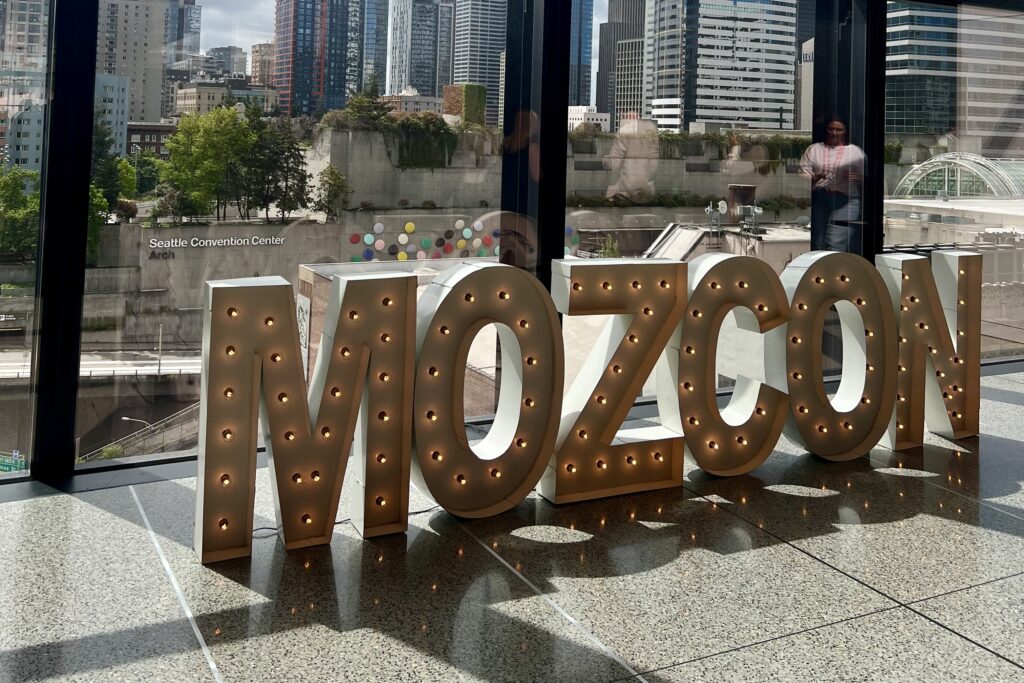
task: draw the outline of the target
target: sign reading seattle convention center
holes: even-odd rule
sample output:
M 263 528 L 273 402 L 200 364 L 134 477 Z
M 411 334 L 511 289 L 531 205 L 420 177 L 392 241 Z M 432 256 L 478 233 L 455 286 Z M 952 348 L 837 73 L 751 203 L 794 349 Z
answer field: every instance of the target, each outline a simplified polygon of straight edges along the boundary
M 288 549 L 330 543 L 346 474 L 357 481 L 358 498 L 346 502 L 354 525 L 365 538 L 406 531 L 411 481 L 450 513 L 471 519 L 508 511 L 534 490 L 557 504 L 681 486 L 685 453 L 710 474 L 735 477 L 764 463 L 783 433 L 823 459 L 840 461 L 858 457 L 877 445 L 899 450 L 921 445 L 925 429 L 955 439 L 977 434 L 980 402 L 980 255 L 949 250 L 931 256 L 881 254 L 875 266 L 857 255 L 827 252 L 804 253 L 779 275 L 756 258 L 709 253 L 690 263 L 655 260 L 556 260 L 550 295 L 528 272 L 497 264 L 459 263 L 436 278 L 418 300 L 414 274 L 356 272 L 334 277 L 311 381 L 306 385 L 293 287 L 280 276 L 209 282 L 206 287 L 195 547 L 203 563 L 251 555 L 258 426 L 262 424 L 282 541 Z M 502 369 L 496 417 L 485 439 L 470 444 L 464 424 L 463 395 L 468 352 L 477 333 L 492 323 L 498 330 Z M 724 319 L 733 313 L 740 327 L 763 337 L 764 376 L 739 378 L 726 406 L 720 409 L 716 394 L 716 351 Z M 577 378 L 564 388 L 564 349 L 558 316 L 604 316 L 607 320 Z M 831 397 L 823 383 L 822 339 L 827 316 L 835 309 L 843 339 L 841 381 Z M 660 427 L 621 428 L 647 377 L 654 374 Z

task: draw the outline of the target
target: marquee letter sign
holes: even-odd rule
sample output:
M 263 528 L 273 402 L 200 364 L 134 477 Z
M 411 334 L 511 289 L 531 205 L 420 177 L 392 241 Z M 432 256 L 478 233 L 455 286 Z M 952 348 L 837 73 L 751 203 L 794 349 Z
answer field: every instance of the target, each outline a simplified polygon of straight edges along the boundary
M 828 460 L 854 459 L 877 444 L 900 450 L 921 444 L 925 428 L 955 439 L 977 434 L 980 403 L 980 254 L 941 251 L 931 256 L 881 255 L 877 268 L 855 255 L 813 251 L 798 258 L 778 277 L 762 260 L 712 253 L 689 263 L 653 260 L 556 260 L 550 298 L 535 279 L 515 267 L 459 262 L 434 281 L 417 303 L 415 275 L 398 273 L 334 277 L 319 353 L 308 389 L 304 381 L 292 287 L 281 277 L 208 282 L 206 288 L 195 547 L 203 563 L 251 555 L 258 421 L 267 451 L 280 534 L 287 549 L 330 543 L 349 460 L 361 495 L 345 502 L 351 520 L 364 537 L 403 532 L 407 527 L 410 477 L 451 514 L 479 518 L 509 510 L 535 488 L 556 504 L 681 485 L 684 448 L 707 472 L 728 477 L 753 470 L 769 456 L 782 432 Z M 489 323 L 497 326 L 502 367 L 497 413 L 487 437 L 472 445 L 467 438 L 462 405 L 467 356 L 474 337 Z M 715 358 L 722 322 L 732 312 L 741 328 L 762 336 L 765 377 L 739 377 L 726 408 L 717 407 Z M 563 398 L 564 352 L 556 311 L 566 315 L 600 315 L 608 319 L 581 371 Z M 821 345 L 826 316 L 836 308 L 844 346 L 841 380 L 833 397 L 825 391 Z M 661 427 L 622 431 L 622 424 L 650 372 L 655 371 Z

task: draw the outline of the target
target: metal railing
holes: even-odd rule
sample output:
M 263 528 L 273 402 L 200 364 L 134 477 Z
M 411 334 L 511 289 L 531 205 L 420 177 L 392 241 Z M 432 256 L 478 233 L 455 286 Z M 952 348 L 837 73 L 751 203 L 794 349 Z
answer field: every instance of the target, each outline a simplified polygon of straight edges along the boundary
M 199 403 L 197 402 L 170 416 L 79 457 L 77 462 L 82 463 L 102 459 L 131 457 L 162 452 L 173 446 L 198 437 L 199 425 Z

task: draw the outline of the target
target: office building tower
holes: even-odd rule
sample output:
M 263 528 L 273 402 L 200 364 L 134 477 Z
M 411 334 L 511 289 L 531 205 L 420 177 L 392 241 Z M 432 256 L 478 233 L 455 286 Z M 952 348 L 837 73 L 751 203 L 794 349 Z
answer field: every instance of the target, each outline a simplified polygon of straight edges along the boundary
M 220 61 L 223 65 L 223 69 L 225 73 L 233 75 L 241 74 L 246 76 L 247 72 L 248 56 L 243 48 L 235 46 L 209 48 L 206 53 L 208 56 Z
M 370 87 L 370 83 L 376 83 L 377 94 L 382 94 L 386 85 L 387 75 L 389 22 L 389 5 L 388 0 L 363 0 L 362 51 L 363 51 L 361 80 L 363 89 Z
M 421 96 L 438 96 L 438 55 L 439 35 L 438 30 L 439 8 L 437 0 L 393 0 L 391 4 L 388 73 L 386 88 L 387 94 L 397 94 L 409 87 L 415 88 Z
M 503 50 L 499 56 L 499 87 L 497 111 L 497 125 L 504 126 L 505 97 L 506 83 L 507 55 L 507 51 Z
M 123 76 L 97 73 L 94 92 L 94 108 L 96 120 L 103 123 L 109 128 L 113 141 L 111 152 L 119 156 L 127 156 L 127 137 L 129 104 L 128 79 Z
M 505 50 L 507 0 L 458 0 L 455 7 L 455 29 L 453 79 L 454 84 L 477 83 L 487 87 L 487 105 L 486 120 L 488 125 L 494 126 L 499 124 L 499 90 L 501 75 L 499 62 L 501 52 Z
M 614 66 L 615 82 L 614 112 L 610 112 L 611 116 L 610 126 L 612 131 L 617 131 L 624 121 L 640 118 L 643 112 L 644 102 L 644 68 L 645 42 L 643 38 L 618 41 L 615 53 L 616 61 Z
M 195 0 L 166 0 L 165 11 L 165 63 L 169 66 L 174 62 L 179 61 L 190 55 L 200 54 L 201 22 L 202 7 L 195 4 Z
M 727 5 L 696 0 L 651 0 L 647 3 L 645 74 L 645 114 L 656 121 L 662 130 L 686 131 L 699 122 L 704 128 L 730 126 L 761 128 L 792 129 L 795 118 L 796 22 L 797 0 L 774 0 L 769 4 L 743 2 Z
M 644 37 L 644 0 L 609 0 L 608 9 L 608 20 L 599 26 L 599 45 L 595 100 L 597 111 L 611 114 L 611 130 L 617 130 L 616 105 L 616 67 L 619 42 Z M 642 78 L 642 62 L 640 70 Z
M 360 0 L 277 0 L 275 19 L 275 50 L 274 83 L 277 90 L 280 109 L 293 115 L 306 115 L 344 107 L 349 92 L 359 90 L 362 85 L 363 59 L 362 47 L 363 5 Z
M 444 86 L 453 84 L 454 34 L 454 22 L 455 4 L 454 0 L 440 0 L 438 7 L 438 36 L 437 59 L 437 94 L 442 96 Z
M 796 39 L 798 48 L 815 37 L 816 23 L 816 4 L 817 0 L 797 0 L 797 14 Z
M 273 86 L 274 43 L 263 43 L 251 45 L 251 62 L 250 71 L 252 83 L 256 85 Z
M 590 104 L 591 96 L 592 47 L 593 33 L 593 0 L 571 0 L 570 57 L 570 73 L 569 106 L 586 106 Z
M 1024 16 L 972 6 L 943 6 L 917 2 L 902 1 L 888 3 L 886 75 L 886 132 L 904 137 L 911 135 L 948 136 L 955 141 L 956 151 L 974 152 L 990 157 L 1024 157 L 1024 39 Z
M 97 73 L 123 76 L 128 79 L 129 102 L 129 121 L 156 121 L 160 119 L 163 106 L 163 74 L 165 63 L 166 14 L 165 7 L 150 0 L 105 0 L 100 3 L 97 39 Z
M 37 1 L 0 4 L 0 110 L 0 163 L 5 166 L 16 166 L 22 169 L 37 171 L 41 169 L 46 89 L 49 3 Z

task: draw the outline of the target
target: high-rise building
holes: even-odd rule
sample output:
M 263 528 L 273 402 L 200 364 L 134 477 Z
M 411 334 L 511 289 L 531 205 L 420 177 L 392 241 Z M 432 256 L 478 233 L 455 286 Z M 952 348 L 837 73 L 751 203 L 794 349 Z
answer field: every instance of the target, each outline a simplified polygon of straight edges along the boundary
M 165 64 L 166 14 L 164 6 L 149 0 L 105 0 L 100 3 L 97 39 L 97 73 L 125 76 L 128 80 L 129 98 L 129 121 L 155 121 L 160 119 L 163 106 L 163 73 Z
M 223 47 L 216 47 L 208 49 L 206 53 L 208 56 L 220 61 L 223 65 L 223 69 L 225 73 L 233 75 L 239 74 L 246 75 L 248 72 L 247 67 L 248 61 L 248 57 L 243 48 L 236 46 L 227 46 Z
M 364 89 L 372 83 L 376 81 L 378 94 L 383 93 L 386 84 L 387 76 L 389 22 L 389 5 L 388 0 L 363 0 L 363 17 L 362 48 L 363 52 L 361 81 Z
M 644 37 L 644 0 L 608 0 L 608 21 L 599 25 L 599 42 L 598 67 L 595 100 L 597 111 L 611 114 L 612 131 L 617 129 L 616 106 L 616 67 L 619 42 Z
M 273 86 L 274 43 L 262 43 L 251 46 L 251 62 L 250 71 L 252 83 L 256 85 Z
M 109 128 L 113 141 L 111 152 L 120 156 L 125 156 L 127 152 L 127 136 L 129 101 L 128 82 L 126 77 L 118 75 L 102 74 L 97 74 L 94 93 L 94 110 L 98 121 L 102 121 Z
M 1024 157 L 1024 38 L 1024 16 L 972 6 L 944 6 L 921 2 L 899 1 L 888 3 L 886 91 L 886 132 L 892 134 L 949 135 L 957 140 L 957 150 L 978 153 L 991 157 Z
M 442 96 L 444 86 L 453 84 L 454 30 L 455 0 L 439 0 L 438 11 L 437 85 L 437 94 Z
M 0 142 L 2 149 L 0 163 L 34 171 L 41 170 L 43 126 L 46 97 L 47 54 L 49 3 L 38 0 L 26 2 L 0 4 L 0 104 Z
M 619 41 L 615 53 L 616 60 L 614 68 L 615 82 L 614 112 L 611 112 L 611 130 L 617 131 L 623 121 L 640 118 L 643 114 L 644 100 L 644 68 L 645 42 L 643 37 Z
M 815 37 L 816 25 L 816 4 L 817 0 L 797 0 L 797 14 L 796 39 L 798 48 L 802 46 L 808 41 Z
M 439 10 L 438 0 L 392 0 L 391 4 L 388 71 L 386 90 L 387 94 L 397 94 L 409 87 L 415 88 L 421 95 L 433 97 L 438 96 L 438 56 L 439 34 L 438 30 Z
M 201 20 L 202 7 L 196 5 L 194 0 L 166 0 L 165 11 L 165 63 L 169 66 L 174 62 L 179 61 L 190 55 L 200 54 Z
M 695 123 L 746 127 L 792 129 L 795 121 L 796 0 L 774 0 L 769 4 L 743 0 L 729 5 L 698 0 L 650 0 L 647 4 L 645 74 L 645 114 L 656 121 L 661 130 L 688 130 Z
M 569 106 L 588 106 L 591 101 L 591 85 L 593 25 L 593 0 L 572 0 L 571 13 L 570 48 L 570 75 Z
M 281 109 L 294 115 L 309 114 L 319 111 L 344 107 L 349 92 L 361 89 L 363 69 L 363 0 L 277 0 L 275 19 L 275 50 L 274 83 L 279 92 L 278 100 Z
M 458 0 L 455 9 L 455 24 L 453 84 L 478 83 L 487 87 L 487 124 L 493 126 L 499 124 L 499 87 L 502 75 L 499 67 L 500 53 L 505 50 L 507 0 Z

